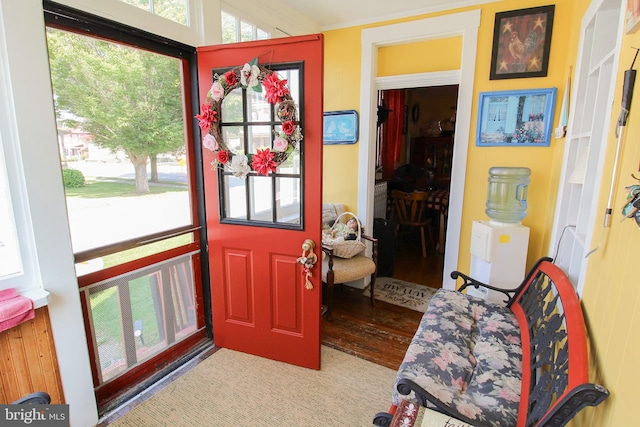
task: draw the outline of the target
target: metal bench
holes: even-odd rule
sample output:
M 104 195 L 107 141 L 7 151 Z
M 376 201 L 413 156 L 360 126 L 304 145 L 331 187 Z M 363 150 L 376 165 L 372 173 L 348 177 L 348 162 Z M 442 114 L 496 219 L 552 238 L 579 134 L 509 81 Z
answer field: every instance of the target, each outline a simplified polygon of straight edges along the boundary
M 586 329 L 579 299 L 568 277 L 548 258 L 542 258 L 535 265 L 519 287 L 509 290 L 492 287 L 457 271 L 450 274 L 453 279 L 461 278 L 464 282 L 458 291 L 441 290 L 433 297 L 398 371 L 390 411 L 375 415 L 374 424 L 388 427 L 399 402 L 407 399 L 477 427 L 514 426 L 563 426 L 586 406 L 597 406 L 610 395 L 604 387 L 589 382 Z M 470 286 L 488 288 L 505 294 L 507 305 L 494 304 L 460 292 Z

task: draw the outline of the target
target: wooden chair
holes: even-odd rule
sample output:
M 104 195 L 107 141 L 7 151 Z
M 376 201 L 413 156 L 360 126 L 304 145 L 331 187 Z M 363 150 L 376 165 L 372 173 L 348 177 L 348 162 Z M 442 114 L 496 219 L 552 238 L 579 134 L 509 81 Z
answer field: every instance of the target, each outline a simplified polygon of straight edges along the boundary
M 431 228 L 433 220 L 426 215 L 428 211 L 427 206 L 429 196 L 428 192 L 413 191 L 409 193 L 398 190 L 393 190 L 391 195 L 393 202 L 395 215 L 394 220 L 397 224 L 398 228 L 398 235 L 401 235 L 400 230 L 404 227 L 419 228 L 421 239 L 422 256 L 426 258 L 426 251 L 425 228 L 429 234 L 430 243 L 433 244 L 433 236 Z

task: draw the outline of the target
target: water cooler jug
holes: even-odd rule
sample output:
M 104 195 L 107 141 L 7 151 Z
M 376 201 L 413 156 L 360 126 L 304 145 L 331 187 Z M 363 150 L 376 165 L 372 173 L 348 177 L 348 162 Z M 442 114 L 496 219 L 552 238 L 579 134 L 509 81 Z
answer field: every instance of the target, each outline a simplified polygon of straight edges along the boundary
M 529 236 L 529 228 L 521 224 L 521 220 L 526 216 L 528 185 L 530 181 L 530 169 L 522 167 L 492 167 L 489 171 L 489 182 L 485 212 L 490 220 L 474 221 L 472 226 L 471 247 L 471 261 L 470 276 L 480 281 L 502 289 L 512 289 L 518 286 L 524 278 Z M 468 293 L 498 303 L 504 303 L 506 296 L 498 292 L 471 288 Z

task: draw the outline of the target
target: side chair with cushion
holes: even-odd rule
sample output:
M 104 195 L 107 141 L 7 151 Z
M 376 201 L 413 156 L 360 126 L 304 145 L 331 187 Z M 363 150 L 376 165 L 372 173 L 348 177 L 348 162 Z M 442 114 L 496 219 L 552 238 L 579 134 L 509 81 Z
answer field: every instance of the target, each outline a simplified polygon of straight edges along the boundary
M 322 282 L 326 287 L 326 319 L 330 321 L 333 305 L 335 285 L 342 285 L 346 283 L 370 277 L 370 302 L 373 307 L 374 303 L 374 289 L 377 270 L 378 246 L 378 240 L 362 232 L 361 239 L 371 251 L 371 256 L 367 256 L 364 251 L 350 258 L 341 258 L 335 255 L 333 249 L 325 245 L 322 245 L 323 254 L 322 267 Z M 325 204 L 323 207 L 323 221 L 325 225 L 330 224 L 341 214 L 340 209 L 344 209 L 344 205 L 331 205 L 338 207 L 334 217 L 327 213 L 331 211 L 330 204 Z

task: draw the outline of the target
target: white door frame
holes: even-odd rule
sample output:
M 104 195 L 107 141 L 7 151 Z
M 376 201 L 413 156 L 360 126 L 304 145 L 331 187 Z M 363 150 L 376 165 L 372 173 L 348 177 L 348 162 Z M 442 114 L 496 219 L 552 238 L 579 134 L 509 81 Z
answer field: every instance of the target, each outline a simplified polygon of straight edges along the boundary
M 466 12 L 366 29 L 362 31 L 360 106 L 361 127 L 359 150 L 358 188 L 362 189 L 358 195 L 358 215 L 365 220 L 365 225 L 369 227 L 373 222 L 373 212 L 375 165 L 375 146 L 377 103 L 378 90 L 455 84 L 459 85 L 457 112 L 450 193 L 449 207 L 443 275 L 443 288 L 455 289 L 455 282 L 448 274 L 458 267 L 463 198 L 471 118 L 478 32 L 480 21 L 480 9 Z M 416 42 L 462 36 L 462 49 L 460 61 L 460 69 L 446 72 L 401 75 L 381 78 L 377 77 L 378 63 L 377 48 Z

